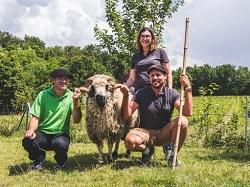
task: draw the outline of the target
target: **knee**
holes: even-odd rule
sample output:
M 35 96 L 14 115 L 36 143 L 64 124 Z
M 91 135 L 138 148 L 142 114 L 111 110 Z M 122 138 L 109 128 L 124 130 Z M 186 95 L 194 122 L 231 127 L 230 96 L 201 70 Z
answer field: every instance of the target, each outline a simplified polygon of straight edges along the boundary
M 52 144 L 52 148 L 53 147 L 55 151 L 65 151 L 63 152 L 68 151 L 69 143 L 64 141 L 56 140 L 58 141 L 54 141 Z
M 137 142 L 136 138 L 131 134 L 128 134 L 125 138 L 124 142 L 125 146 L 128 150 L 133 150 L 133 149 L 137 143 Z
M 181 119 L 181 129 L 183 130 L 187 130 L 188 128 L 188 119 L 186 117 L 182 116 Z
M 180 122 L 181 120 L 181 129 L 183 130 L 188 129 L 188 119 L 184 116 L 182 116 Z M 172 122 L 174 122 L 172 127 L 175 128 L 179 125 L 178 124 L 180 118 L 179 117 L 177 118 Z
M 32 146 L 32 140 L 28 138 L 23 138 L 22 143 L 23 148 L 26 149 L 27 149 Z

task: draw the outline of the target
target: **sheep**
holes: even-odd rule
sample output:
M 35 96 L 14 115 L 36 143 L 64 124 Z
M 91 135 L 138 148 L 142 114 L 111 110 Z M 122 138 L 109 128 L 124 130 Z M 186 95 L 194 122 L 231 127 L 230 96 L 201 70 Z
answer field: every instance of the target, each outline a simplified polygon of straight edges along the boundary
M 81 91 L 89 93 L 86 100 L 86 127 L 88 136 L 92 142 L 96 144 L 98 148 L 98 162 L 101 163 L 103 162 L 103 144 L 106 139 L 108 146 L 108 161 L 111 162 L 118 157 L 118 152 L 120 140 L 124 138 L 129 129 L 133 128 L 139 124 L 137 111 L 134 113 L 130 120 L 124 121 L 121 116 L 121 108 L 123 95 L 119 88 L 119 84 L 116 84 L 114 79 L 111 76 L 98 74 L 87 79 L 84 86 L 80 88 Z M 115 147 L 113 153 L 112 152 L 113 146 L 115 143 Z

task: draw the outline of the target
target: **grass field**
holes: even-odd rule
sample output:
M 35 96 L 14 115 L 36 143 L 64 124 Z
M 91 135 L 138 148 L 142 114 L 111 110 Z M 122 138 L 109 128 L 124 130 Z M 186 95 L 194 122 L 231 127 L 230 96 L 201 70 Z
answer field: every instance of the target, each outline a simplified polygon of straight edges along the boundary
M 213 148 L 206 149 L 196 143 L 196 139 L 193 139 L 191 135 L 195 132 L 196 127 L 200 121 L 198 112 L 202 111 L 202 102 L 200 98 L 194 98 L 195 113 L 191 120 L 193 123 L 190 127 L 190 134 L 183 148 L 177 157 L 182 161 L 182 166 L 173 171 L 168 167 L 161 147 L 157 147 L 154 158 L 150 164 L 146 165 L 141 164 L 139 160 L 141 156 L 139 153 L 132 153 L 131 158 L 125 158 L 123 154 L 113 163 L 106 163 L 101 165 L 97 163 L 97 147 L 89 141 L 84 130 L 84 123 L 79 126 L 73 126 L 75 132 L 78 132 L 72 137 L 76 140 L 70 145 L 68 162 L 65 170 L 53 170 L 54 163 L 53 152 L 48 152 L 44 166 L 44 170 L 40 172 L 30 171 L 28 169 L 30 162 L 26 153 L 21 146 L 22 132 L 18 131 L 14 135 L 8 136 L 0 136 L 0 187 L 5 186 L 78 186 L 94 187 L 96 186 L 105 187 L 110 187 L 114 186 L 121 187 L 150 187 L 154 186 L 159 187 L 171 186 L 178 187 L 216 187 L 220 186 L 227 187 L 250 187 L 250 151 L 244 151 L 235 149 Z M 215 107 L 212 112 L 216 112 L 223 113 L 227 120 L 231 115 L 226 114 L 236 112 L 240 114 L 243 113 L 241 102 L 231 97 L 214 97 L 212 100 Z M 18 123 L 20 117 L 12 116 L 2 116 L 0 122 L 1 124 L 6 123 L 10 129 Z M 240 117 L 241 130 L 244 128 L 244 117 Z M 121 145 L 120 152 L 124 154 L 125 150 L 123 143 Z M 3 125 L 1 132 L 5 132 Z M 4 134 L 8 135 L 9 130 Z M 215 117 L 212 116 L 213 121 Z M 107 146 L 105 150 L 107 153 Z
M 47 153 L 47 159 L 43 172 L 27 171 L 30 162 L 20 143 L 22 138 L 21 134 L 10 137 L 0 137 L 0 144 L 1 151 L 0 160 L 0 186 L 124 186 L 128 187 L 133 186 L 140 186 L 144 187 L 155 186 L 206 186 L 250 186 L 250 152 L 235 151 L 233 152 L 226 152 L 220 149 L 208 149 L 185 146 L 178 156 L 182 162 L 182 166 L 174 171 L 167 167 L 167 163 L 164 159 L 163 152 L 161 147 L 157 147 L 155 156 L 152 162 L 148 165 L 143 165 L 139 162 L 140 154 L 134 152 L 131 158 L 126 158 L 122 156 L 112 164 L 97 165 L 97 148 L 92 144 L 75 143 L 71 144 L 69 152 L 69 159 L 65 170 L 59 171 L 53 169 L 54 161 L 52 152 Z M 124 152 L 124 146 L 122 145 L 122 152 Z

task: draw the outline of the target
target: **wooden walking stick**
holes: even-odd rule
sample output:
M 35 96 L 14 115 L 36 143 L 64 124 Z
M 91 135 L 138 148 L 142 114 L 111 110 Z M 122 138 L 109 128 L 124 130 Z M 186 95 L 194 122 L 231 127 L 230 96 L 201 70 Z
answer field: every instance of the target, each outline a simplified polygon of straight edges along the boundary
M 176 138 L 174 146 L 174 152 L 172 165 L 172 169 L 174 170 L 176 166 L 176 161 L 178 149 L 180 133 L 181 125 L 181 121 L 183 108 L 184 102 L 184 87 L 185 86 L 181 85 L 180 103 L 179 115 L 177 127 Z M 188 34 L 189 18 L 186 18 L 185 32 L 184 49 L 183 63 L 182 72 L 182 76 L 184 73 L 184 75 L 186 74 L 186 70 L 187 52 L 187 38 Z

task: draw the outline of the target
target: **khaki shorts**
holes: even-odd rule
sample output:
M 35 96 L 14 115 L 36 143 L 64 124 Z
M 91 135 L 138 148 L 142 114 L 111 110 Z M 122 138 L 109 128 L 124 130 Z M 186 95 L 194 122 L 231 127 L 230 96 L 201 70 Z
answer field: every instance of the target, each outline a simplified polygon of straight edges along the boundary
M 131 133 L 138 136 L 143 140 L 144 144 L 148 146 L 153 145 L 154 145 L 156 138 L 157 135 L 159 134 L 160 130 L 156 129 L 150 129 L 138 128 L 134 128 L 129 131 L 129 133 Z

